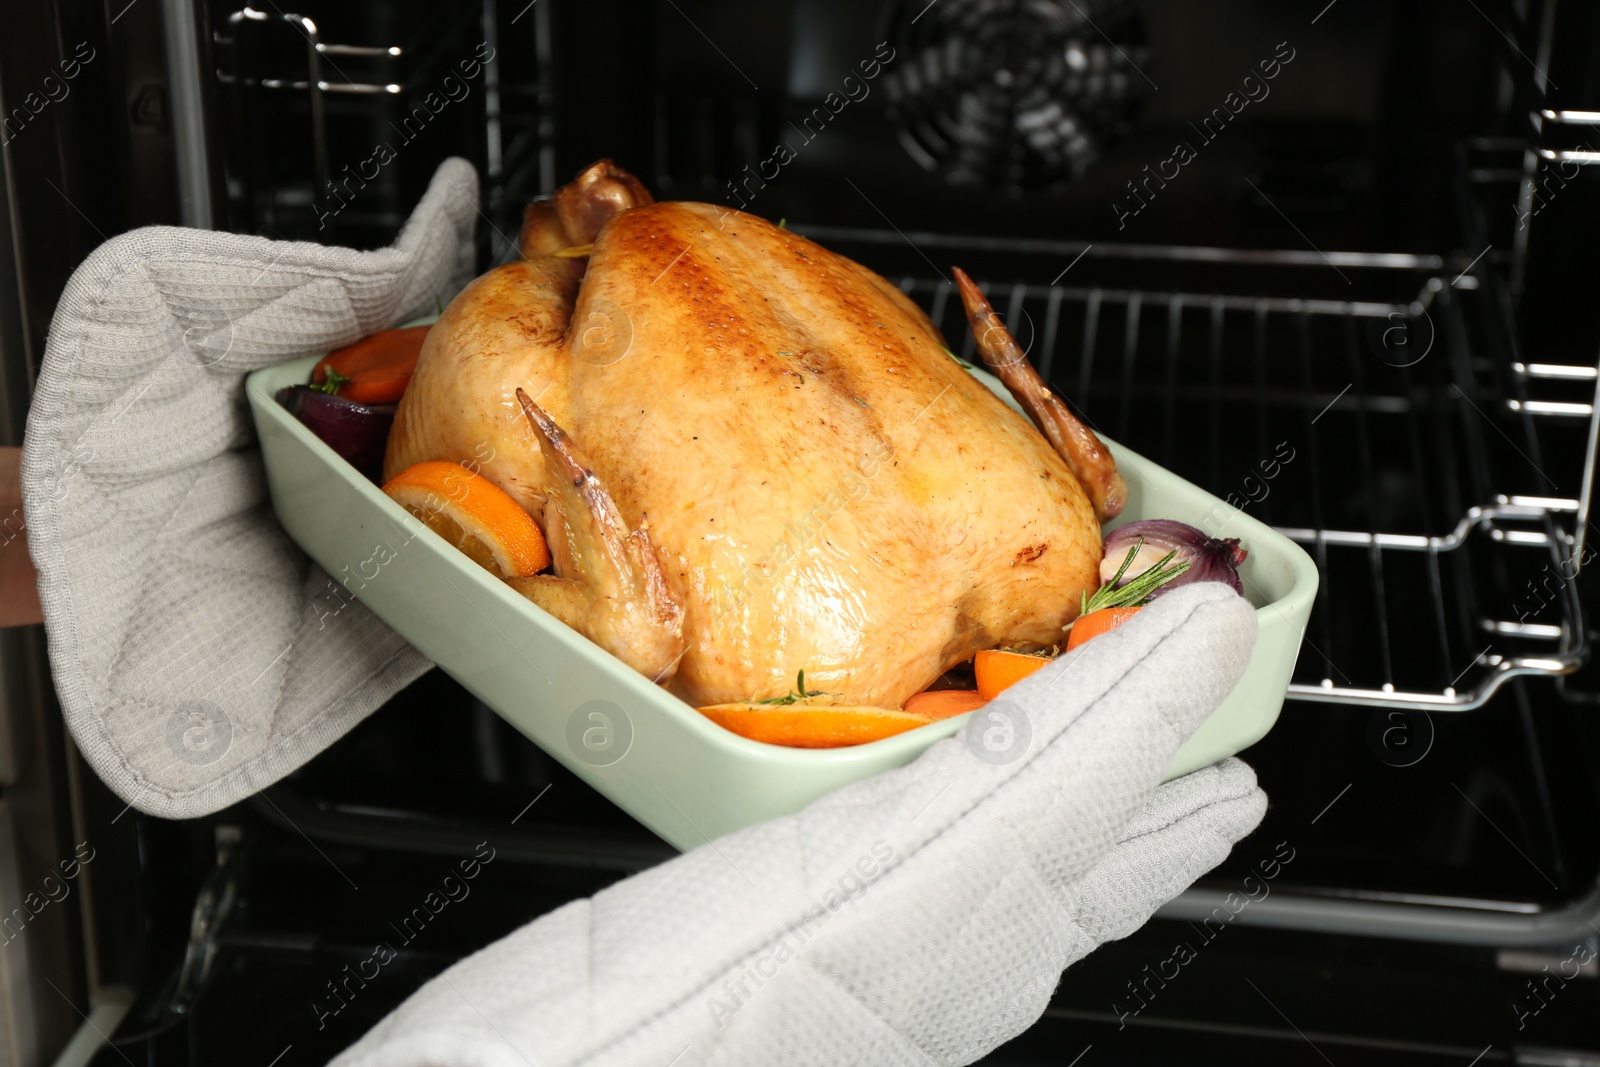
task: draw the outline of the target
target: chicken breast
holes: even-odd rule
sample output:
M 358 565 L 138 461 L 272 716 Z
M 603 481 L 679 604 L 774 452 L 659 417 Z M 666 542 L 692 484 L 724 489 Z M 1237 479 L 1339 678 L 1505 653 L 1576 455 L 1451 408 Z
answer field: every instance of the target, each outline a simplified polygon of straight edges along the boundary
M 796 234 L 744 213 L 701 203 L 654 202 L 634 178 L 603 162 L 526 214 L 521 260 L 482 275 L 451 303 L 429 335 L 389 439 L 385 477 L 426 459 L 468 462 L 529 510 L 550 540 L 555 574 L 512 581 L 525 596 L 692 704 L 707 705 L 784 695 L 801 669 L 809 686 L 854 704 L 895 707 L 982 648 L 1053 646 L 1098 578 L 1101 516 L 1120 507 L 1122 487 L 1106 451 L 1042 385 L 971 282 L 960 276 L 984 354 L 1051 437 L 1000 402 L 951 357 L 928 317 L 883 277 Z

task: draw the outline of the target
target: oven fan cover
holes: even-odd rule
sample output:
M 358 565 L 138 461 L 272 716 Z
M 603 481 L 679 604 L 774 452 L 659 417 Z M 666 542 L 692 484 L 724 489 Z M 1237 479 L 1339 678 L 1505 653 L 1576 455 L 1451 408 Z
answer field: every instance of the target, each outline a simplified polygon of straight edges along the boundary
M 1150 86 L 1141 70 L 1147 57 L 1141 16 L 1123 0 L 928 0 L 908 0 L 890 9 L 888 36 L 898 55 L 884 75 L 890 117 L 907 152 L 924 168 L 943 175 L 951 185 L 1000 189 L 1016 195 L 1080 180 L 1105 147 L 1122 137 Z

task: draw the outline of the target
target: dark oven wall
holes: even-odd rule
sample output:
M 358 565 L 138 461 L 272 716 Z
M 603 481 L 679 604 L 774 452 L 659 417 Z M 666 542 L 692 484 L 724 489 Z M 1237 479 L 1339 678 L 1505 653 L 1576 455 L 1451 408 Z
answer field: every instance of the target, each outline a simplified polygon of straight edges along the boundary
M 883 4 L 801 0 L 786 5 L 594 3 L 553 9 L 558 40 L 587 41 L 604 25 L 606 48 L 562 47 L 555 51 L 557 167 L 562 176 L 596 157 L 614 156 L 667 196 L 739 205 L 772 219 L 879 227 L 888 219 L 905 231 L 1269 247 L 1287 244 L 1282 218 L 1250 186 L 1282 208 L 1319 246 L 1387 251 L 1438 248 L 1452 226 L 1449 203 L 1417 192 L 1446 186 L 1455 138 L 1482 129 L 1496 102 L 1496 63 L 1480 17 L 1459 4 L 1391 4 L 1348 1 L 1313 26 L 1298 5 L 1262 2 L 1035 5 L 946 0 Z
M 613 157 L 665 197 L 703 199 L 798 222 L 869 226 L 934 232 L 1260 247 L 1290 243 L 1281 209 L 1313 244 L 1350 250 L 1437 250 L 1455 225 L 1449 198 L 1420 193 L 1447 188 L 1456 140 L 1492 126 L 1500 87 L 1494 39 L 1481 16 L 1458 4 L 1343 0 L 1314 26 L 1296 5 L 1247 0 L 1201 5 L 1172 0 L 1064 5 L 943 0 L 908 4 L 815 0 L 762 4 L 542 0 L 538 5 L 302 4 L 283 10 L 314 23 L 323 93 L 311 93 L 305 26 L 275 11 L 254 19 L 227 2 L 209 6 L 230 228 L 361 244 L 385 243 L 443 153 L 468 155 L 488 178 L 493 221 L 509 237 L 522 202 L 599 157 Z M 478 68 L 486 43 L 499 62 L 492 72 Z

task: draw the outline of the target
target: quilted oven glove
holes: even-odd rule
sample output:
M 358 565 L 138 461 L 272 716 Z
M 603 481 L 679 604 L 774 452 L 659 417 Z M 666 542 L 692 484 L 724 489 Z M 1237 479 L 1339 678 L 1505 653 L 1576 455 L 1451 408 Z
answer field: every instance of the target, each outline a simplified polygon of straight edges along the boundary
M 36 565 L 53 675 L 67 724 L 88 761 L 123 800 L 153 815 L 188 818 L 218 810 L 267 786 L 313 757 L 431 665 L 362 606 L 333 598 L 331 580 L 293 545 L 272 517 L 242 379 L 257 368 L 336 347 L 431 310 L 471 279 L 478 182 L 470 164 L 455 158 L 444 163 L 393 247 L 372 252 L 168 227 L 140 229 L 106 242 L 75 271 L 56 309 L 26 429 L 21 476 L 30 553 Z
M 1220 859 L 1263 817 L 1266 801 L 1249 767 L 1234 758 L 1158 786 L 1173 754 L 1240 678 L 1255 643 L 1254 611 L 1220 583 L 1195 583 L 1160 598 L 1120 629 L 1099 637 L 1014 686 L 973 717 L 964 733 L 935 744 L 911 765 L 840 789 L 795 814 L 744 829 L 549 914 L 443 972 L 335 1061 L 337 1067 L 559 1067 L 578 1065 L 823 1067 L 968 1064 L 1027 1028 L 1042 1013 L 1063 969 L 1105 941 L 1125 936 Z

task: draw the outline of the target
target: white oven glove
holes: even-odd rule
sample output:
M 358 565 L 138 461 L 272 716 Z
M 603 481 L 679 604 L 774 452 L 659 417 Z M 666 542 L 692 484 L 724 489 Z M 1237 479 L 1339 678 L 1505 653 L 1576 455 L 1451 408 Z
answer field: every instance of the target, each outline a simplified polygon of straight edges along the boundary
M 139 229 L 107 241 L 78 268 L 57 305 L 26 428 L 21 477 L 30 550 L 37 571 L 51 664 L 66 723 L 87 760 L 120 797 L 143 811 L 167 817 L 201 816 L 253 794 L 309 760 L 431 665 L 358 602 L 335 595 L 333 582 L 292 543 L 272 516 L 242 379 L 254 369 L 333 348 L 434 309 L 471 280 L 478 179 L 469 163 L 454 158 L 443 163 L 394 247 L 371 252 L 172 227 Z
M 738 831 L 545 916 L 443 972 L 336 1060 L 337 1067 L 685 1067 L 918 1066 L 969 1064 L 1028 1027 L 1042 1013 L 1063 969 L 1107 940 L 1125 937 L 1224 855 L 1262 819 L 1267 802 L 1248 766 L 1233 758 L 1156 787 L 1174 754 L 1242 675 L 1255 641 L 1254 611 L 1223 584 L 1195 583 L 1161 597 L 1118 630 L 1097 638 L 1013 687 L 972 719 L 964 733 L 935 744 L 911 765 L 842 788 L 797 813 Z

